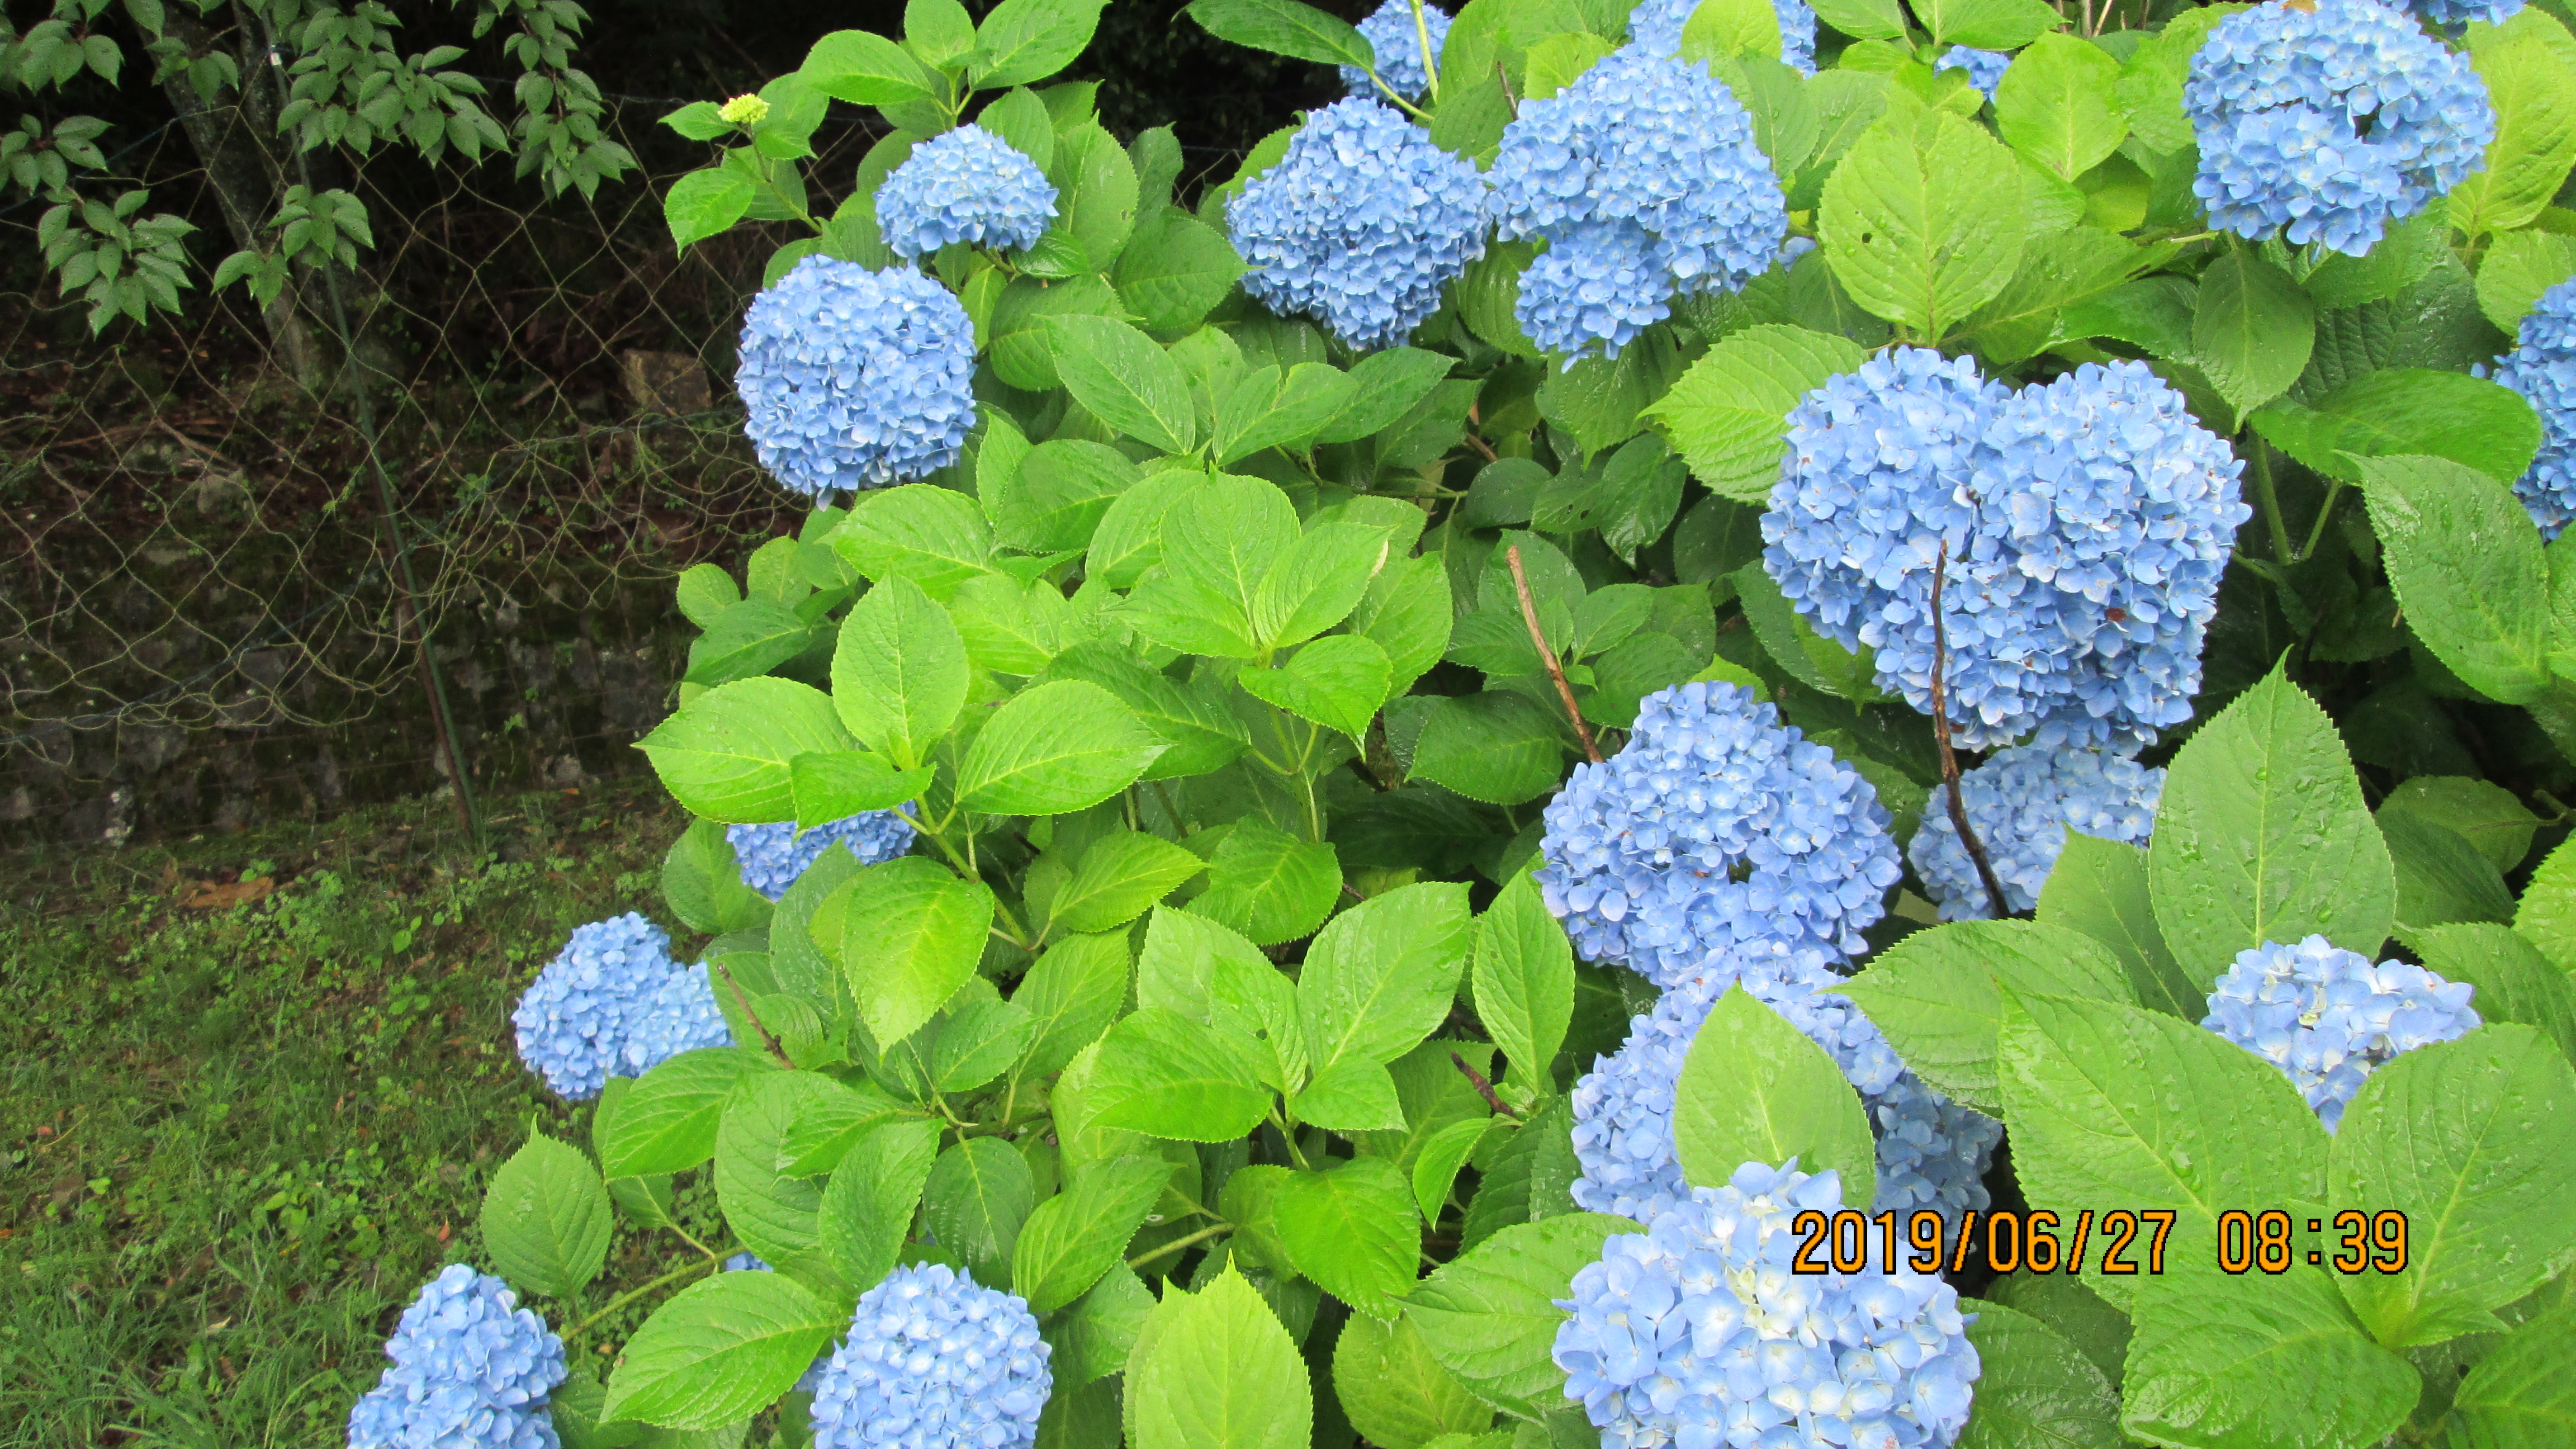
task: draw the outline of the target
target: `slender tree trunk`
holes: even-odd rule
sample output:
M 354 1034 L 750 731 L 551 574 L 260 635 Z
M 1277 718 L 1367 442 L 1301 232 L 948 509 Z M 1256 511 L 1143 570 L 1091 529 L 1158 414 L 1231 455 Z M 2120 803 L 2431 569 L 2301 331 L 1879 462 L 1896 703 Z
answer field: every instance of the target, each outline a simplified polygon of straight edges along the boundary
M 202 163 L 236 249 L 258 251 L 266 240 L 261 229 L 278 204 L 288 183 L 282 152 L 286 141 L 277 135 L 275 93 L 265 83 L 265 55 L 251 43 L 245 28 L 235 28 L 224 43 L 182 7 L 167 13 L 166 28 L 194 57 L 222 47 L 231 51 L 243 84 L 204 101 L 182 71 L 165 81 L 162 88 Z M 262 311 L 277 362 L 308 392 L 318 392 L 326 382 L 330 363 L 309 316 L 299 302 L 299 285 L 293 281 Z

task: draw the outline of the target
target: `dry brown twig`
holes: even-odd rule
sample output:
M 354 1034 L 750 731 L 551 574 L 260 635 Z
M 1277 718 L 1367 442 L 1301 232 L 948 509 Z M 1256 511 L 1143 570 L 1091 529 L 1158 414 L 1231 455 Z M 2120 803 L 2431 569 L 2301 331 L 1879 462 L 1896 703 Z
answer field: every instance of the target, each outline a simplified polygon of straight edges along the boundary
M 1582 717 L 1573 692 L 1556 655 L 1546 640 L 1536 613 L 1534 601 L 1517 545 L 1509 545 L 1506 552 L 1507 563 L 1514 582 L 1520 608 L 1531 638 L 1546 671 L 1553 681 L 1587 759 L 1596 764 L 1603 761 L 1590 731 Z

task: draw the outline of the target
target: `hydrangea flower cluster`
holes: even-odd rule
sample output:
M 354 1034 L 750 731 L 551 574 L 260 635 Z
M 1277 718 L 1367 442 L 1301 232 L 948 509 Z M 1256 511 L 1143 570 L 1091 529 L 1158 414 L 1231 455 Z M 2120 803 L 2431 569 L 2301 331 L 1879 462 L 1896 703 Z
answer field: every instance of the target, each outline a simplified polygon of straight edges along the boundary
M 2538 412 L 2542 425 L 2542 443 L 2530 467 L 2515 481 L 2514 490 L 2546 540 L 2555 540 L 2576 515 L 2576 277 L 2550 287 L 2518 325 L 2515 348 L 2498 361 L 2490 376 L 2523 397 Z
M 746 314 L 736 383 L 748 412 L 745 427 L 761 464 L 790 489 L 816 497 L 833 490 L 864 490 L 925 477 L 956 460 L 977 413 L 971 387 L 975 350 L 974 327 L 963 307 L 945 287 L 907 266 L 878 271 L 812 254 L 754 299 Z
M 559 1442 L 548 1408 L 548 1394 L 568 1376 L 562 1344 L 535 1312 L 518 1308 L 516 1296 L 501 1279 L 452 1263 L 429 1282 L 403 1314 L 384 1351 L 394 1364 L 351 1409 L 348 1425 L 349 1449 L 557 1449 Z
M 798 878 L 835 843 L 845 844 L 861 866 L 883 863 L 907 853 L 916 833 L 912 821 L 898 810 L 868 811 L 801 831 L 791 822 L 727 826 L 726 837 L 735 852 L 742 881 L 773 902 L 781 899 Z
M 1639 46 L 1662 56 L 1679 56 L 1684 28 L 1702 0 L 1643 0 L 1629 15 L 1629 36 Z M 1813 75 L 1817 19 L 1809 0 L 1771 0 L 1782 39 L 1782 61 L 1803 75 Z
M 1022 1298 L 977 1285 L 970 1274 L 937 1263 L 900 1266 L 858 1299 L 850 1331 L 820 1373 L 810 1414 L 816 1449 L 1023 1449 L 1035 1442 L 1036 1423 L 1051 1391 L 1050 1352 Z
M 717 1003 L 708 963 L 701 962 L 689 968 L 673 970 L 657 990 L 647 1011 L 632 1029 L 620 1053 L 625 1070 L 620 1074 L 640 1077 L 670 1057 L 691 1050 L 735 1044 Z
M 1541 893 L 1587 960 L 1621 963 L 1667 988 L 1706 974 L 1709 962 L 1745 953 L 1772 960 L 1783 980 L 1866 949 L 1861 930 L 1881 918 L 1886 889 L 1901 876 L 1888 813 L 1865 778 L 1779 718 L 1778 710 L 1738 685 L 1693 681 L 1647 695 L 1627 743 L 1607 762 L 1581 764 L 1544 812 Z
M 1522 275 L 1516 316 L 1529 340 L 1552 353 L 1617 355 L 1644 326 L 1667 315 L 1672 296 L 1715 288 L 1731 292 L 1770 267 L 1787 233 L 1783 194 L 1743 107 L 1706 69 L 1634 42 L 1602 60 L 1553 97 L 1525 103 L 1505 131 L 1491 175 L 1499 237 L 1546 239 L 1549 253 Z
M 596 1096 L 621 1063 L 625 1047 L 677 967 L 668 955 L 669 935 L 636 912 L 576 927 L 564 949 L 543 969 L 512 1012 L 519 1055 L 561 1098 L 577 1101 Z
M 2064 846 L 2069 831 L 2143 847 L 2150 839 L 2165 773 L 2108 750 L 2029 745 L 2004 749 L 1961 776 L 1961 793 L 1972 831 L 1984 847 L 2012 912 L 2031 911 Z M 1909 847 L 1909 856 L 1944 920 L 1988 919 L 1993 914 L 1986 890 L 1946 811 L 1935 802 Z
M 1845 997 L 1829 992 L 1834 976 L 1821 972 L 1792 984 L 1748 978 L 1744 986 L 1828 1052 L 1861 1096 L 1877 1141 L 1874 1211 L 1933 1209 L 1955 1223 L 1966 1209 L 1982 1210 L 1991 1202 L 1982 1180 L 2002 1132 L 2001 1124 L 1930 1089 L 1908 1070 L 1876 1027 Z M 1574 1144 L 1582 1173 L 1570 1190 L 1579 1207 L 1651 1222 L 1691 1193 L 1674 1153 L 1672 1126 L 1677 1081 L 1692 1043 L 1722 989 L 1695 985 L 1665 992 L 1650 1013 L 1633 1018 L 1631 1033 L 1617 1054 L 1598 1058 L 1572 1094 Z
M 1878 683 L 1928 714 L 1935 642 L 1929 595 L 1940 543 L 1950 556 L 1943 601 L 1949 714 L 1959 744 L 1990 749 L 2034 732 L 2043 744 L 2142 746 L 2190 716 L 2208 624 L 2235 531 L 2252 512 L 2238 497 L 2242 462 L 2191 417 L 2181 396 L 2142 363 L 2088 364 L 2047 384 L 2013 392 L 1980 377 L 1972 359 L 1898 347 L 1810 392 L 1788 416 L 1789 449 L 1762 522 L 1765 568 L 1816 627 L 1848 648 L 1873 648 Z
M 1251 269 L 1243 279 L 1247 291 L 1278 314 L 1309 314 L 1353 347 L 1376 348 L 1399 343 L 1439 307 L 1443 287 L 1485 251 L 1485 186 L 1473 163 L 1433 145 L 1426 131 L 1377 101 L 1354 96 L 1315 112 L 1293 138 L 1281 162 L 1252 179 L 1226 209 L 1229 235 Z
M 576 928 L 563 951 L 541 971 L 512 1013 L 521 1059 L 560 1096 L 572 1102 L 598 1096 L 610 1076 L 640 1076 L 672 1055 L 697 1048 L 734 1044 L 715 1000 L 707 963 L 683 970 L 668 955 L 669 935 L 634 912 Z
M 2492 25 L 2501 25 L 2522 9 L 2524 0 L 2415 0 L 2410 9 L 2421 18 L 2446 29 L 2456 40 L 2467 23 L 2479 20 Z
M 1990 101 L 1994 98 L 2001 79 L 2012 58 L 2009 54 L 1955 44 L 1935 61 L 1935 72 L 1954 69 L 1964 71 L 1971 86 Z
M 1055 218 L 1058 192 L 1028 156 L 979 125 L 968 123 L 923 142 L 880 185 L 873 199 L 881 239 L 899 257 L 920 257 L 960 241 L 1000 249 L 1024 248 L 1036 242 Z
M 1551 1356 L 1568 1375 L 1565 1395 L 1583 1406 L 1606 1446 L 1833 1445 L 1891 1449 L 1941 1449 L 1955 1442 L 1965 1427 L 1981 1365 L 1950 1285 L 1907 1269 L 1818 1276 L 1792 1273 L 1796 1214 L 1842 1208 L 1839 1174 L 1797 1172 L 1794 1159 L 1781 1167 L 1744 1163 L 1724 1187 L 1698 1190 L 1656 1218 L 1646 1233 L 1612 1236 L 1597 1261 L 1577 1272 Z
M 1424 63 L 1424 36 L 1427 32 L 1429 54 L 1436 66 L 1452 22 L 1451 14 L 1424 2 L 1418 26 L 1411 0 L 1386 0 L 1355 28 L 1370 45 L 1375 59 L 1377 80 L 1408 102 L 1422 103 L 1429 90 L 1429 74 Z M 1341 65 L 1338 72 L 1348 95 L 1378 99 L 1379 93 L 1367 69 Z
M 2190 63 L 2184 98 L 2201 156 L 2193 187 L 2214 226 L 2258 241 L 2278 233 L 2293 246 L 2316 242 L 2345 255 L 2362 256 L 2381 239 L 2388 224 L 2413 215 L 2481 167 L 2497 121 L 2484 84 L 2465 55 L 2451 53 L 2402 11 L 2372 0 L 2273 1 L 2219 22 Z
M 2212 992 L 2203 1026 L 2273 1063 L 2287 1074 L 2330 1133 L 2336 1130 L 2346 1107 L 2376 1067 L 2413 1048 L 2461 1037 L 2483 1023 L 2470 1003 L 2474 988 L 2470 983 L 2454 983 L 2419 966 L 2396 961 L 2373 962 L 2359 953 L 2334 947 L 2324 936 L 2312 934 L 2295 945 L 2266 944 L 2240 953 Z

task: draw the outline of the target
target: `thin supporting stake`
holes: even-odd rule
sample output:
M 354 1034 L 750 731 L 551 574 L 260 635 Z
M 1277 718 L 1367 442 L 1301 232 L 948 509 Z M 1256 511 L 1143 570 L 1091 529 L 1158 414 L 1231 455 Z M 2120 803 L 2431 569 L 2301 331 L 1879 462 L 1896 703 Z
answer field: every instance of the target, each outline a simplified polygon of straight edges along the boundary
M 1933 721 L 1946 795 L 1948 817 L 1968 853 L 1989 896 L 1993 918 L 2000 920 L 2013 916 L 2005 891 L 1994 871 L 1985 848 L 1972 829 L 1964 803 L 1960 771 L 1953 748 L 1950 724 L 1947 718 L 1945 684 L 1947 660 L 1946 635 L 1942 604 L 1947 558 L 1947 539 L 1940 544 L 1931 591 L 1931 608 L 1934 636 L 1934 657 L 1930 689 Z

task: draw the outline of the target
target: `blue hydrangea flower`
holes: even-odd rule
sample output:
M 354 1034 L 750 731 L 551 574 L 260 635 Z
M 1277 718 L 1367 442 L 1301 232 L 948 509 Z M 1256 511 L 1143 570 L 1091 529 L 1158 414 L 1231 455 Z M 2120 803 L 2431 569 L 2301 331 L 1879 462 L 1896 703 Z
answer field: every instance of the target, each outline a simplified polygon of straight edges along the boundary
M 659 987 L 648 1008 L 629 1033 L 622 1050 L 620 1075 L 640 1077 L 663 1061 L 684 1051 L 735 1045 L 715 997 L 709 964 L 702 962 L 684 970 L 675 970 Z
M 1880 1032 L 1847 998 L 1830 992 L 1836 977 L 1821 972 L 1790 984 L 1750 977 L 1742 984 L 1831 1054 L 1861 1097 L 1877 1140 L 1874 1212 L 1933 1209 L 1955 1223 L 1966 1209 L 1983 1210 L 1991 1201 L 1982 1179 L 2003 1131 L 2000 1122 L 1947 1100 L 1909 1072 Z M 1675 1086 L 1690 1047 L 1722 989 L 1696 985 L 1668 990 L 1650 1013 L 1633 1018 L 1631 1034 L 1617 1054 L 1599 1058 L 1572 1092 L 1573 1138 L 1582 1173 L 1570 1190 L 1579 1207 L 1650 1222 L 1690 1193 L 1674 1153 L 1672 1130 Z
M 1606 356 L 1615 356 L 1646 328 L 1670 315 L 1668 281 L 1655 257 L 1655 240 L 1632 220 L 1577 222 L 1556 235 L 1522 273 L 1515 316 L 1525 335 L 1543 350 L 1573 354 L 1597 342 Z
M 669 934 L 634 912 L 577 927 L 563 950 L 539 974 L 513 1012 L 517 1049 L 524 1062 L 565 1100 L 584 1100 L 599 1094 L 609 1075 L 616 1074 L 632 1032 L 649 1012 L 665 981 L 678 970 L 668 954 Z
M 1809 393 L 1788 416 L 1789 449 L 1763 521 L 1765 568 L 1816 628 L 1850 648 L 1871 647 L 1878 684 L 1928 714 L 1935 639 L 1929 606 L 1933 566 L 1946 540 L 1950 564 L 1943 597 L 1949 715 L 1959 744 L 1989 749 L 2034 733 L 2042 744 L 2142 745 L 2191 716 L 2207 626 L 2235 532 L 2252 511 L 2238 498 L 2242 462 L 2191 417 L 2181 397 L 2142 363 L 2088 364 L 2047 384 L 2012 393 L 1978 376 L 1973 360 L 1899 347 Z
M 900 257 L 920 257 L 960 241 L 1000 249 L 1024 248 L 1036 242 L 1056 216 L 1057 190 L 1029 157 L 983 127 L 969 123 L 920 143 L 880 186 L 873 200 L 881 238 Z
M 349 1449 L 559 1449 L 546 1399 L 568 1375 L 562 1343 L 533 1311 L 518 1308 L 516 1296 L 502 1280 L 455 1263 L 433 1278 L 403 1314 L 384 1351 L 394 1364 L 351 1409 L 348 1426 Z
M 2576 515 L 2576 277 L 2552 286 L 2517 327 L 2517 346 L 2497 363 L 2490 376 L 2523 397 L 2538 413 L 2542 426 L 2542 444 L 2531 465 L 2513 486 L 2545 540 L 2555 540 Z
M 1634 43 L 1603 59 L 1555 96 L 1524 104 L 1505 131 L 1491 175 L 1499 236 L 1508 239 L 1539 237 L 1564 254 L 1552 267 L 1533 266 L 1522 278 L 1517 320 L 1533 342 L 1552 352 L 1614 356 L 1633 338 L 1639 317 L 1659 318 L 1675 294 L 1736 290 L 1773 264 L 1787 231 L 1783 194 L 1743 108 L 1708 69 Z M 1614 306 L 1591 305 L 1575 293 L 1606 269 L 1637 278 L 1643 289 Z
M 801 831 L 791 822 L 728 826 L 725 837 L 736 853 L 742 881 L 772 901 L 779 900 L 801 875 L 835 843 L 845 844 L 862 867 L 895 859 L 908 851 L 917 831 L 908 817 L 896 810 L 866 812 Z
M 2484 149 L 2495 136 L 2495 115 L 2484 84 L 2468 61 L 2426 34 L 2408 14 L 2373 0 L 2318 0 L 2303 6 L 2276 0 L 2218 22 L 2191 61 L 2184 97 L 2200 151 L 2194 186 L 2213 227 L 2258 240 L 2279 234 L 2292 245 L 2315 243 L 2357 257 L 2379 242 L 2388 224 L 2412 216 L 2484 165 Z
M 2501 25 L 2522 9 L 2524 0 L 2415 0 L 2411 7 L 2414 13 L 2425 20 L 2443 28 L 2457 40 L 2464 26 L 2471 21 L 2481 21 L 2493 25 Z
M 2289 1076 L 2330 1133 L 2373 1069 L 2413 1048 L 2459 1038 L 2483 1023 L 2471 1004 L 2473 985 L 2452 982 L 2419 966 L 2395 961 L 2372 962 L 2359 953 L 2334 947 L 2323 935 L 2310 935 L 2295 945 L 2266 944 L 2240 953 L 2212 992 L 2203 1026 L 2273 1063 Z
M 1643 0 L 1629 15 L 1629 35 L 1636 44 L 1658 55 L 1679 56 L 1684 28 L 1702 0 Z M 1808 0 L 1773 0 L 1775 15 L 1782 37 L 1782 61 L 1803 75 L 1813 75 L 1817 17 Z
M 1784 980 L 1867 949 L 1860 932 L 1882 916 L 1885 892 L 1901 875 L 1886 810 L 1865 778 L 1779 719 L 1778 709 L 1732 683 L 1693 681 L 1646 696 L 1628 742 L 1607 762 L 1582 764 L 1546 809 L 1538 879 L 1547 907 L 1563 921 L 1584 959 L 1623 964 L 1665 987 L 1708 976 L 1711 957 L 1748 956 L 1777 962 Z
M 1843 1206 L 1839 1174 L 1797 1172 L 1794 1160 L 1778 1168 L 1747 1162 L 1721 1187 L 1699 1189 L 1656 1219 L 1645 1233 L 1613 1236 L 1573 1280 L 1551 1356 L 1567 1374 L 1566 1397 L 1584 1406 L 1606 1449 L 1837 1446 L 1859 1449 L 1944 1449 L 1965 1428 L 1981 1366 L 1953 1289 L 1939 1278 L 1876 1262 L 1859 1274 L 1792 1272 L 1792 1258 L 1804 1236 L 1792 1226 L 1801 1211 L 1836 1212 Z
M 1430 55 L 1436 66 L 1452 22 L 1452 15 L 1428 3 L 1422 5 L 1419 27 L 1410 0 L 1386 0 L 1355 28 L 1373 49 L 1378 80 L 1406 101 L 1421 103 L 1430 89 L 1423 57 L 1423 33 L 1427 31 Z M 1382 98 L 1366 69 L 1343 65 L 1338 69 L 1346 92 L 1353 97 Z
M 753 301 L 746 314 L 736 384 L 748 411 L 745 427 L 763 467 L 794 491 L 818 496 L 832 490 L 862 490 L 923 478 L 956 460 L 977 413 L 971 387 L 975 351 L 974 326 L 957 299 L 935 281 L 905 266 L 879 272 L 817 255 L 805 258 Z
M 1020 1449 L 1035 1443 L 1036 1422 L 1053 1386 L 1048 1366 L 1050 1351 L 1022 1297 L 979 1286 L 968 1273 L 937 1264 L 902 1265 L 859 1298 L 850 1330 L 821 1374 L 810 1413 L 816 1449 Z
M 1443 287 L 1485 251 L 1485 185 L 1473 164 L 1432 144 L 1428 132 L 1377 101 L 1355 96 L 1311 114 L 1279 163 L 1252 179 L 1226 209 L 1229 234 L 1248 266 L 1245 289 L 1276 313 L 1311 315 L 1353 347 L 1374 348 L 1398 344 L 1439 307 Z
M 791 1388 L 791 1392 L 815 1392 L 831 1360 L 832 1350 L 828 1347 L 818 1355 Z M 723 1271 L 730 1272 L 746 1271 L 775 1272 L 774 1266 L 755 1254 L 746 1251 L 735 1253 L 723 1261 Z
M 1961 794 L 1972 830 L 1984 848 L 2013 912 L 2032 911 L 2070 832 L 2141 846 L 2149 842 L 2165 773 L 2110 751 L 2033 745 L 2005 749 L 1961 776 Z M 1937 793 L 1909 847 L 1909 857 L 1944 920 L 1987 919 L 1993 914 L 1987 892 Z
M 1971 86 L 1989 100 L 1993 99 L 2004 72 L 2013 58 L 2007 53 L 1955 45 L 1936 60 L 1935 71 L 1963 70 Z

